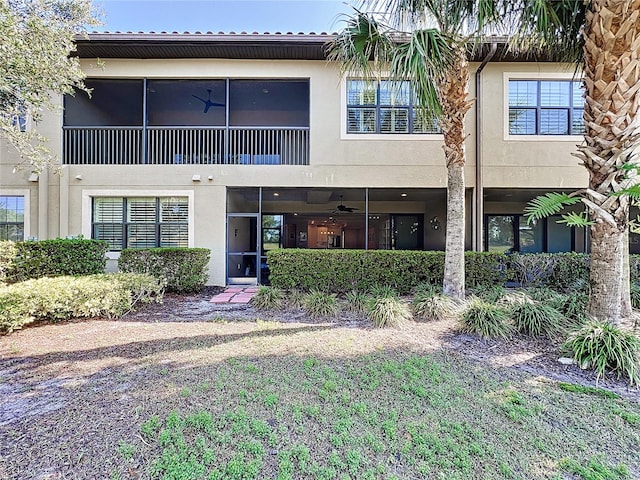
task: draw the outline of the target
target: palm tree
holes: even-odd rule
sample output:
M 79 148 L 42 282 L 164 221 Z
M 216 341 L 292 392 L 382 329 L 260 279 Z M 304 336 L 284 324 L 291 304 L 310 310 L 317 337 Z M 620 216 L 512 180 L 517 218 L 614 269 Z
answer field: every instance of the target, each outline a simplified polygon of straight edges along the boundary
M 379 10 L 391 21 L 386 24 L 379 19 L 381 14 L 357 12 L 347 20 L 347 26 L 328 47 L 328 59 L 341 63 L 343 72 L 357 73 L 367 78 L 377 78 L 386 72 L 392 80 L 411 80 L 422 116 L 437 118 L 444 137 L 444 149 L 447 171 L 447 207 L 446 246 L 443 290 L 445 294 L 455 298 L 464 298 L 465 271 L 464 266 L 465 212 L 465 188 L 463 172 L 466 159 L 464 142 L 465 136 L 464 119 L 473 102 L 468 93 L 469 73 L 468 61 L 469 47 L 483 26 L 489 21 L 495 19 L 495 1 L 405 0 L 370 0 L 363 3 L 375 12 Z
M 541 1 L 514 1 L 510 3 L 518 13 L 520 31 L 515 40 L 526 39 L 527 48 L 533 45 L 566 53 L 565 59 L 582 68 L 585 88 L 585 127 L 584 142 L 575 154 L 589 172 L 589 186 L 582 192 L 581 199 L 588 209 L 590 230 L 591 250 L 589 313 L 598 318 L 616 322 L 630 310 L 628 256 L 629 202 L 630 195 L 637 196 L 636 162 L 640 156 L 640 119 L 638 112 L 640 101 L 640 0 L 592 0 L 583 2 L 545 0 Z M 558 209 L 563 203 L 562 198 L 540 203 L 542 209 L 534 209 L 533 213 Z

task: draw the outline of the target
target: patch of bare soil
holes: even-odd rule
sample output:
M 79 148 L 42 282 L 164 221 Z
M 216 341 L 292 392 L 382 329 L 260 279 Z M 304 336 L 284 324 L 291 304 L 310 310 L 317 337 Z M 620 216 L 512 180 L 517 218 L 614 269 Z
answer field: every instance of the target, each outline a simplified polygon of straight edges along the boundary
M 561 354 L 557 343 L 517 337 L 510 342 L 488 341 L 456 332 L 455 321 L 440 321 L 414 324 L 404 329 L 373 329 L 367 319 L 350 314 L 326 321 L 312 321 L 301 311 L 261 312 L 248 305 L 219 305 L 208 302 L 217 290 L 209 289 L 197 295 L 166 295 L 164 303 L 147 306 L 118 320 L 99 319 L 37 326 L 0 338 L 0 480 L 84 478 L 105 478 L 104 472 L 122 460 L 117 453 L 120 439 L 139 435 L 139 424 L 153 414 L 169 412 L 185 383 L 214 382 L 217 363 L 237 357 L 308 356 L 351 357 L 389 350 L 423 353 L 439 351 L 498 369 L 523 372 L 545 379 L 595 386 L 595 376 L 591 372 L 557 362 Z M 640 390 L 629 388 L 623 380 L 607 379 L 597 385 L 635 401 L 640 401 Z M 209 403 L 193 408 L 213 408 Z

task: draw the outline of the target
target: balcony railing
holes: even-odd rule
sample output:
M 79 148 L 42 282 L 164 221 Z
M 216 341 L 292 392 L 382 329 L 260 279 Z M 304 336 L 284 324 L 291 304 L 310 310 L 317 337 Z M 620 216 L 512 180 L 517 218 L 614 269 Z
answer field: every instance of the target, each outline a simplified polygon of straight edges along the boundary
M 80 165 L 126 165 L 149 164 L 161 165 L 178 164 L 218 164 L 309 165 L 309 127 L 149 127 L 145 129 L 141 127 L 64 127 L 63 144 L 63 164 Z

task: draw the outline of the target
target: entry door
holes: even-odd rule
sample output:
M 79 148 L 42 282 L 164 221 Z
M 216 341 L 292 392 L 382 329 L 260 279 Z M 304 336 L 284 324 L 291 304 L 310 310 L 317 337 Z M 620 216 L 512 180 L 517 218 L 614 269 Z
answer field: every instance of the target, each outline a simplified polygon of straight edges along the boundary
M 231 285 L 235 284 L 242 285 L 255 285 L 259 282 L 260 267 L 258 254 L 260 250 L 258 231 L 258 214 L 233 214 L 227 216 L 227 283 Z
M 393 248 L 397 250 L 422 250 L 424 243 L 424 236 L 423 215 L 398 214 L 392 216 L 393 242 Z

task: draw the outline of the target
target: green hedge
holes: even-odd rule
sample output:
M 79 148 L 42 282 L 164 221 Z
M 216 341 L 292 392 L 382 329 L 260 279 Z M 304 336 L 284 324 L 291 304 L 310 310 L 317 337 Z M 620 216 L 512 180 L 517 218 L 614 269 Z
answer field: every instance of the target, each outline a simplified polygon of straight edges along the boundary
M 270 271 L 270 281 L 273 286 L 285 289 L 295 288 L 305 290 L 317 289 L 332 292 L 346 292 L 353 289 L 360 290 L 368 290 L 377 285 L 389 285 L 400 293 L 407 293 L 415 286 L 421 283 L 441 284 L 444 267 L 444 252 L 424 251 L 346 250 L 281 249 L 268 252 L 268 263 Z M 507 255 L 486 252 L 466 252 L 467 286 L 503 284 L 508 277 Z
M 0 241 L 0 284 L 6 283 L 13 274 L 12 271 L 13 268 L 12 265 L 17 253 L 16 243 L 11 241 Z
M 441 285 L 444 271 L 444 252 L 422 251 L 281 249 L 267 252 L 271 284 L 277 288 L 306 290 L 317 289 L 329 292 L 345 292 L 353 289 L 368 290 L 377 285 L 390 285 L 400 293 L 407 293 L 415 286 L 421 283 Z M 560 291 L 588 290 L 589 255 L 581 253 L 531 254 L 504 254 L 484 252 L 465 252 L 466 287 L 490 287 L 504 284 L 525 287 L 544 286 Z M 640 280 L 640 255 L 630 255 L 631 282 L 637 284 Z
M 0 288 L 0 333 L 7 333 L 20 328 L 26 324 L 40 320 L 60 321 L 72 318 L 105 316 L 110 317 L 118 317 L 128 312 L 139 302 L 148 303 L 154 301 L 161 301 L 165 284 L 151 275 L 124 273 L 102 274 L 74 277 L 70 276 L 48 277 L 20 282 Z
M 8 266 L 7 281 L 21 281 L 29 279 L 67 275 L 83 275 L 104 273 L 106 264 L 106 254 L 108 247 L 108 243 L 104 241 L 78 238 L 72 239 L 61 239 L 19 242 L 15 243 L 15 255 Z
M 210 250 L 203 248 L 154 248 L 150 249 L 123 249 L 117 264 L 121 272 L 147 273 L 165 280 L 167 285 L 167 291 L 183 293 L 190 292 L 196 292 L 202 289 L 208 278 L 207 268 L 210 257 Z

